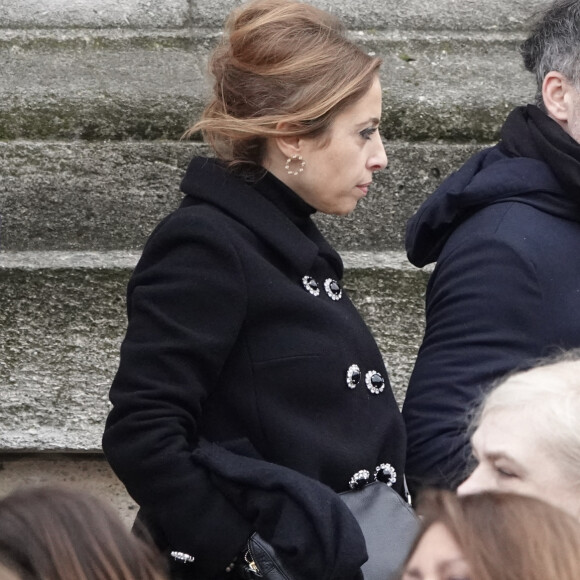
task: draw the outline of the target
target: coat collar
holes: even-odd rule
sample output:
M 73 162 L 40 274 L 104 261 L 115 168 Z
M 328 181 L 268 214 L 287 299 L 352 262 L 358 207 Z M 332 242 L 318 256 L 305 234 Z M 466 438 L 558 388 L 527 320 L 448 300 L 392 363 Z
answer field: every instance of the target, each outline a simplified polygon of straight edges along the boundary
M 188 196 L 215 206 L 245 225 L 295 268 L 298 274 L 303 275 L 309 273 L 318 255 L 323 253 L 341 279 L 343 272 L 342 261 L 338 254 L 327 242 L 305 211 L 305 231 L 295 223 L 283 208 L 269 200 L 248 182 L 228 171 L 215 159 L 196 157 L 191 161 L 181 185 L 181 190 Z M 286 188 L 284 184 L 272 178 L 269 182 L 273 187 Z
M 578 206 L 562 188 L 548 165 L 540 160 L 523 157 L 508 157 L 501 147 L 496 146 L 479 152 L 470 158 L 463 166 L 444 181 L 440 186 L 420 207 L 407 223 L 405 243 L 409 261 L 418 267 L 437 261 L 446 241 L 456 228 L 477 211 L 494 204 L 512 202 L 526 204 L 546 213 L 570 220 L 580 221 Z

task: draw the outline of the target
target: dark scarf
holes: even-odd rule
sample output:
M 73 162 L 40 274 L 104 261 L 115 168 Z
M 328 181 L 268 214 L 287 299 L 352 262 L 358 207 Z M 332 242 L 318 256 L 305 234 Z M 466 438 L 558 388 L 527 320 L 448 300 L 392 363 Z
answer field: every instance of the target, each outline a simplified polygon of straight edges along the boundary
M 545 162 L 550 168 L 565 191 L 577 201 L 580 201 L 580 144 L 561 128 L 559 124 L 533 104 L 514 109 L 507 118 L 502 128 L 500 147 L 504 153 L 512 157 L 524 157 L 536 159 Z

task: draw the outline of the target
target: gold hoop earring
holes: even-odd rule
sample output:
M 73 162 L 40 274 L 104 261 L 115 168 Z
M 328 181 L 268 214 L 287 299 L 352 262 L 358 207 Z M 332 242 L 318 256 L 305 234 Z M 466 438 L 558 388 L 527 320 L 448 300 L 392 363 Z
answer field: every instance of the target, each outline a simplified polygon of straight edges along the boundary
M 293 175 L 296 176 L 300 173 L 304 171 L 304 168 L 306 164 L 301 155 L 295 154 L 286 160 L 285 170 L 287 171 L 289 175 Z M 291 167 L 293 161 L 297 161 L 298 165 L 295 171 Z

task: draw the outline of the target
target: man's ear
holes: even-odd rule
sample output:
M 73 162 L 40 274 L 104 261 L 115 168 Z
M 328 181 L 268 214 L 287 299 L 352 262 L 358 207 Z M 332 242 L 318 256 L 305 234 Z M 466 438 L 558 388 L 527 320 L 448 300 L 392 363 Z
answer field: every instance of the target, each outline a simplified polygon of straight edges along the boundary
M 551 71 L 545 76 L 542 87 L 542 95 L 547 114 L 562 125 L 565 125 L 569 119 L 572 102 L 571 98 L 572 96 L 571 91 L 572 87 L 564 75 L 556 71 Z

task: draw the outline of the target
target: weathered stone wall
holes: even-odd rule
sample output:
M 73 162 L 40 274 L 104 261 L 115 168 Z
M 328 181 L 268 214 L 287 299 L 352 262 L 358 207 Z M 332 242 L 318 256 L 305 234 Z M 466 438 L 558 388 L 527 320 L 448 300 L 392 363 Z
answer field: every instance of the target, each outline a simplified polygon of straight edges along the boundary
M 198 116 L 208 91 L 205 64 L 229 9 L 240 2 L 232 0 L 3 0 L 0 10 L 0 209 L 2 224 L 0 244 L 0 495 L 20 484 L 58 480 L 84 486 L 111 500 L 130 520 L 135 508 L 100 456 L 100 435 L 108 408 L 107 391 L 116 367 L 125 324 L 124 287 L 143 243 L 154 224 L 180 201 L 179 182 L 190 156 L 206 149 L 201 143 L 179 141 L 184 129 Z M 495 140 L 507 111 L 534 98 L 532 78 L 523 70 L 517 50 L 528 19 L 546 0 L 358 0 L 320 0 L 313 2 L 341 16 L 359 43 L 383 57 L 384 114 L 381 125 L 391 163 L 367 199 L 347 218 L 318 217 L 321 228 L 343 254 L 347 269 L 346 284 L 379 340 L 398 396 L 401 401 L 423 328 L 423 293 L 428 274 L 407 264 L 402 245 L 405 221 L 441 180 L 471 154 Z

